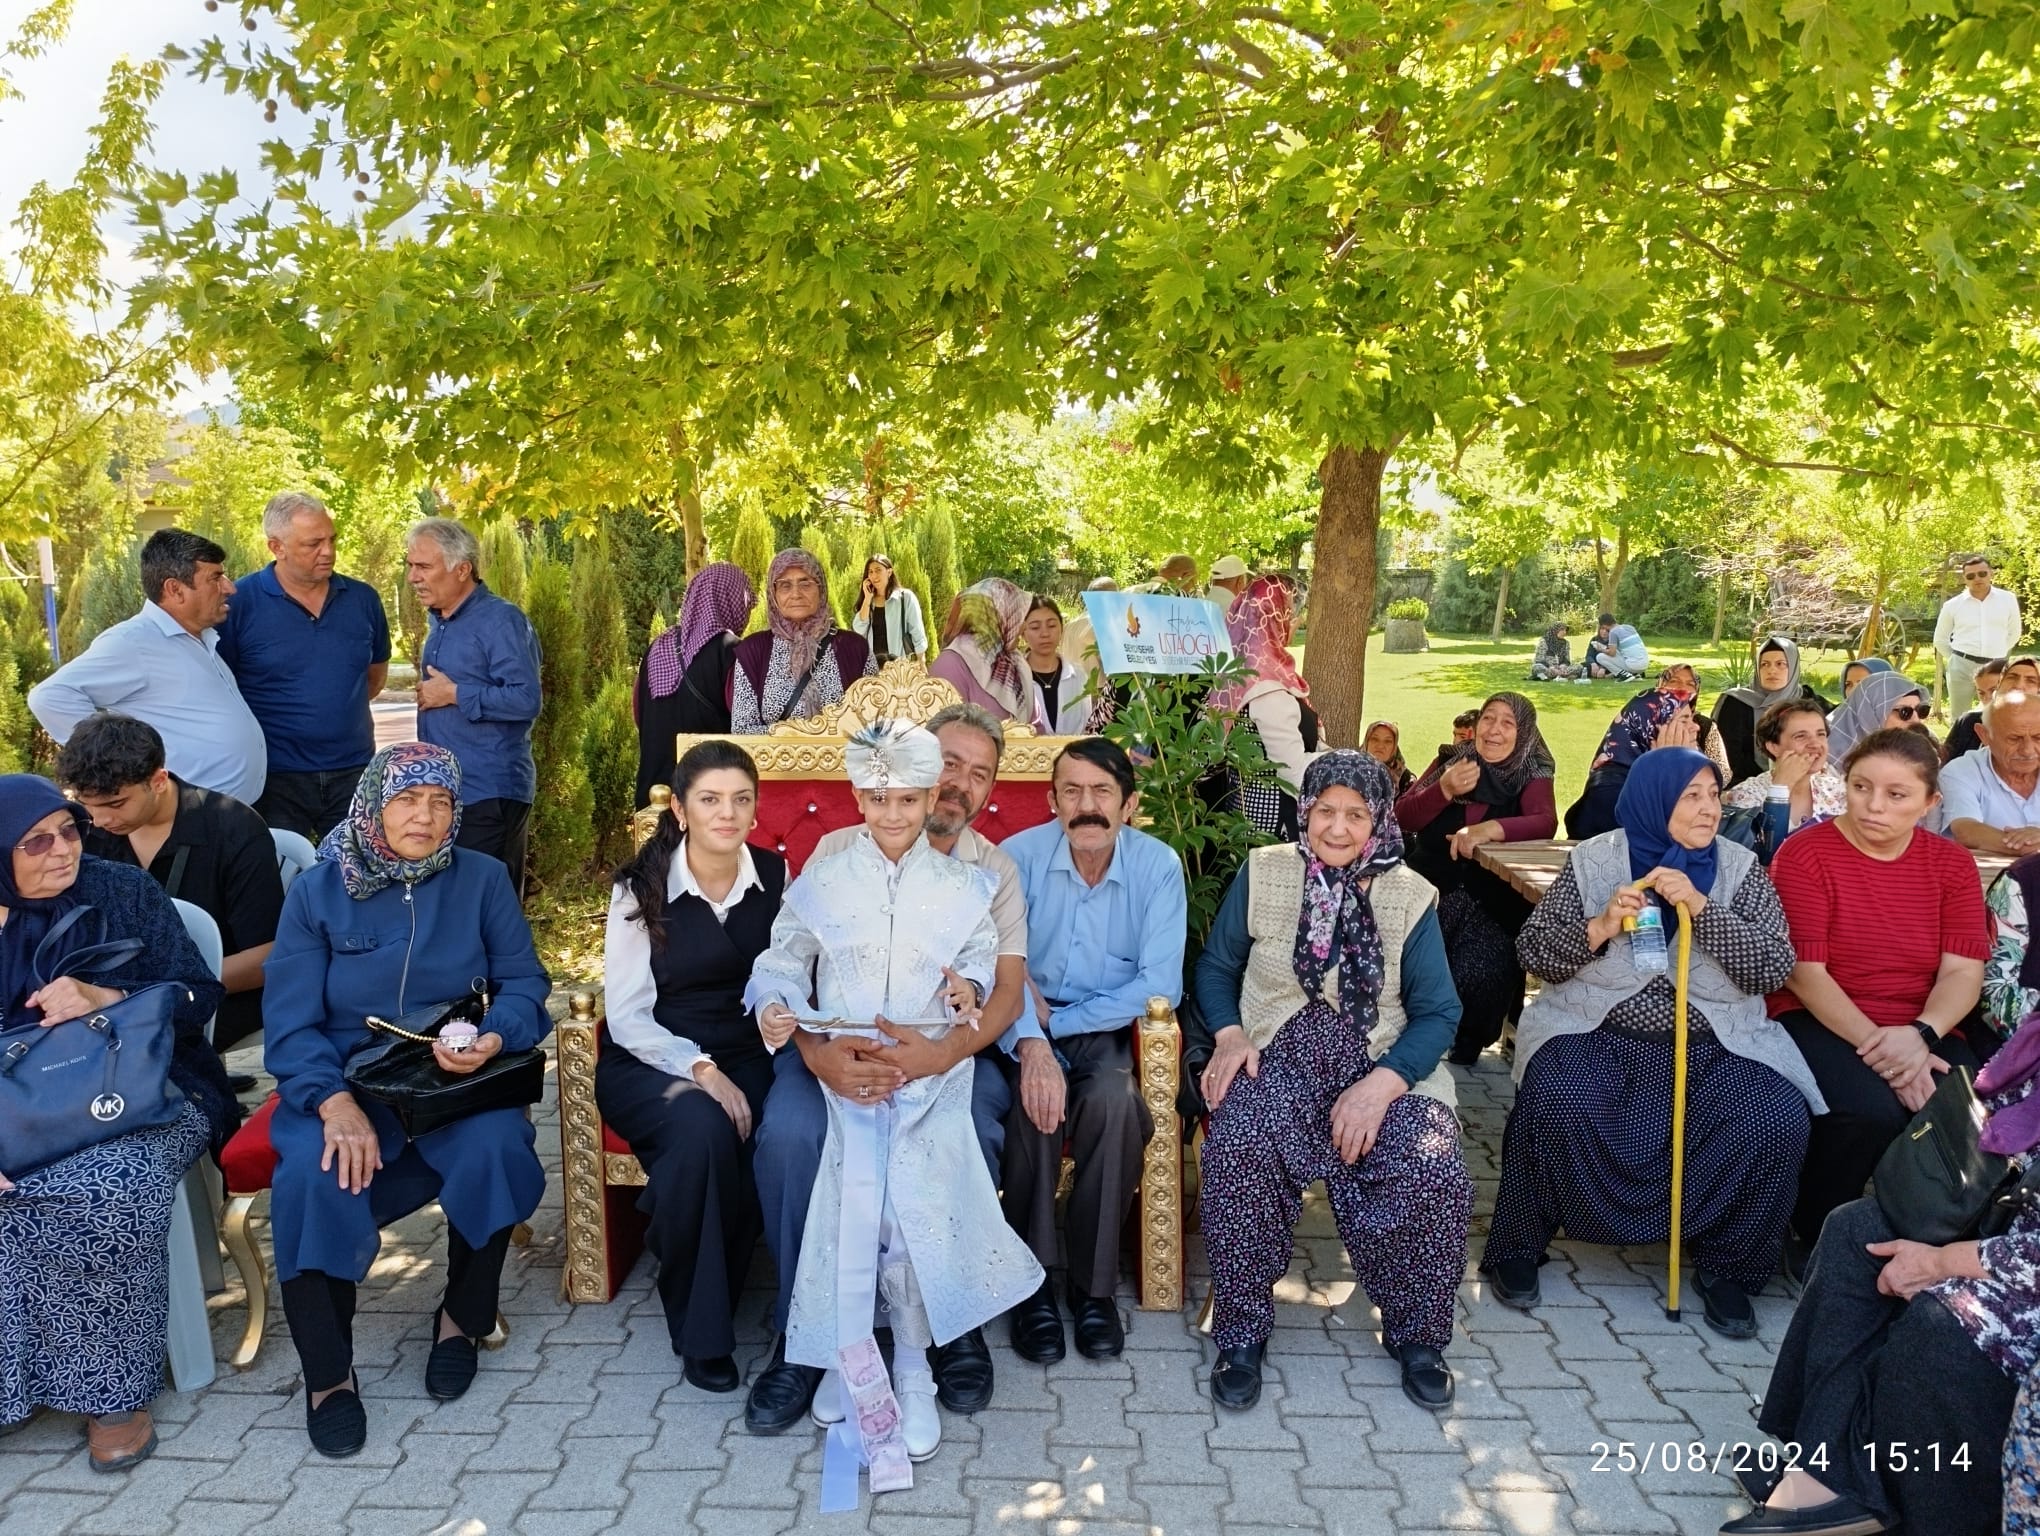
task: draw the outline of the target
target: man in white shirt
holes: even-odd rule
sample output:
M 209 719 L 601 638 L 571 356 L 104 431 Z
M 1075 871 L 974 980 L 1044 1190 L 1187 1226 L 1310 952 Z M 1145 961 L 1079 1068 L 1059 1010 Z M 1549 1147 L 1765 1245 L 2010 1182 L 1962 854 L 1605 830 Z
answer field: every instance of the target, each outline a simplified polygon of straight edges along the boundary
M 105 709 L 151 724 L 163 740 L 168 771 L 186 783 L 251 805 L 261 797 L 266 784 L 267 750 L 261 727 L 240 694 L 234 675 L 218 654 L 214 627 L 224 619 L 235 586 L 224 570 L 225 550 L 208 538 L 167 528 L 152 535 L 143 546 L 139 565 L 146 601 L 138 614 L 103 631 L 86 651 L 45 678 L 28 693 L 28 707 L 60 747 L 80 722 Z
M 1980 555 L 1966 559 L 1961 567 L 1965 591 L 1945 601 L 1939 612 L 1932 644 L 1947 673 L 1950 718 L 1958 718 L 1970 709 L 1975 697 L 1975 669 L 1991 659 L 2006 657 L 2015 650 L 2023 628 L 2017 597 L 2009 590 L 1993 586 L 1991 561 Z
M 2040 850 L 2040 696 L 2013 690 L 1999 692 L 1985 711 L 1977 732 L 1987 744 L 1947 764 L 1940 773 L 1948 835 L 1964 846 L 1976 851 L 2017 857 Z

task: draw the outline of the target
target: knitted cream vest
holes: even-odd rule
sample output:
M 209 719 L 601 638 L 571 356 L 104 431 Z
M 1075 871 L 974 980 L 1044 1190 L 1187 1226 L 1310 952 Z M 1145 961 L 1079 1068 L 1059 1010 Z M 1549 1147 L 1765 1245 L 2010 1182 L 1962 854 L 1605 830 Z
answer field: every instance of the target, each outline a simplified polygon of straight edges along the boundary
M 1303 1009 L 1308 999 L 1295 973 L 1294 948 L 1302 906 L 1305 866 L 1293 843 L 1254 849 L 1244 868 L 1249 881 L 1248 928 L 1252 942 L 1240 997 L 1242 1026 L 1254 1046 L 1264 1050 L 1286 1022 Z M 1383 948 L 1384 972 L 1377 1017 L 1367 1045 L 1370 1058 L 1379 1063 L 1406 1025 L 1400 978 L 1402 948 L 1412 925 L 1438 900 L 1434 886 L 1403 864 L 1374 877 L 1368 894 Z M 1456 1108 L 1456 1097 L 1450 1071 L 1442 1063 L 1412 1090 Z M 1338 979 L 1336 965 L 1325 976 L 1325 1001 L 1336 1007 Z

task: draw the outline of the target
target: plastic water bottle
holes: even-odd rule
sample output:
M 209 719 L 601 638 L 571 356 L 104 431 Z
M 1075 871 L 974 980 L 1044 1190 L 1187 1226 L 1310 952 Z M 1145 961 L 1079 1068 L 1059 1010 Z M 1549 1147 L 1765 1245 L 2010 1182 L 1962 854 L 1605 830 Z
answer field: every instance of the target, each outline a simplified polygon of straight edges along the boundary
M 1668 969 L 1668 955 L 1662 915 L 1655 903 L 1648 902 L 1637 916 L 1630 936 L 1633 963 L 1639 972 L 1664 975 Z

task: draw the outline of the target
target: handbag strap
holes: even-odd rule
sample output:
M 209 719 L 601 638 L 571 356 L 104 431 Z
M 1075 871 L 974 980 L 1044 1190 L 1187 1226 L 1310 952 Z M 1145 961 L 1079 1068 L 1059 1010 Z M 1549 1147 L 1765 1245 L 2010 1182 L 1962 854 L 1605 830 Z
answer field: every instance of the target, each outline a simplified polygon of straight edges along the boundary
M 796 708 L 811 682 L 830 638 L 825 636 L 817 645 L 805 669 L 795 680 L 786 704 L 771 724 L 793 717 Z
M 189 859 L 191 845 L 185 844 L 178 847 L 174 855 L 168 877 L 164 884 L 165 893 L 174 899 L 179 897 L 182 881 Z
M 39 987 L 56 978 L 45 972 L 45 964 L 63 963 L 65 974 L 89 977 L 119 968 L 142 954 L 147 945 L 139 939 L 110 940 L 79 946 L 60 956 L 52 947 L 79 924 L 87 914 L 96 914 L 96 909 L 83 903 L 73 908 L 56 921 L 38 944 L 30 967 Z

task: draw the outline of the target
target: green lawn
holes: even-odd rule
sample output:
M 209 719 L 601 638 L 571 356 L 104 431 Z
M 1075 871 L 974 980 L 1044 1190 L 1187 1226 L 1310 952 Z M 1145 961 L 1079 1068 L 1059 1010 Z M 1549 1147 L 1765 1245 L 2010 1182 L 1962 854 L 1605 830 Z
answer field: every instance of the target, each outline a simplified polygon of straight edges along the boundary
M 1535 643 L 1532 637 L 1506 637 L 1498 645 L 1483 635 L 1431 635 L 1427 653 L 1384 655 L 1379 633 L 1369 637 L 1364 720 L 1390 719 L 1401 728 L 1405 759 L 1413 771 L 1422 772 L 1440 743 L 1449 739 L 1451 717 L 1499 690 L 1518 690 L 1537 704 L 1541 729 L 1556 758 L 1561 805 L 1575 794 L 1613 714 L 1641 685 L 1626 682 L 1538 683 L 1528 681 L 1528 665 Z M 1701 670 L 1703 711 L 1710 711 L 1727 677 L 1726 664 L 1738 643 L 1713 646 L 1703 637 L 1649 636 L 1653 667 L 1688 660 Z M 1806 679 L 1830 699 L 1839 697 L 1840 652 L 1810 658 Z M 1573 639 L 1574 657 L 1583 654 L 1583 641 Z

